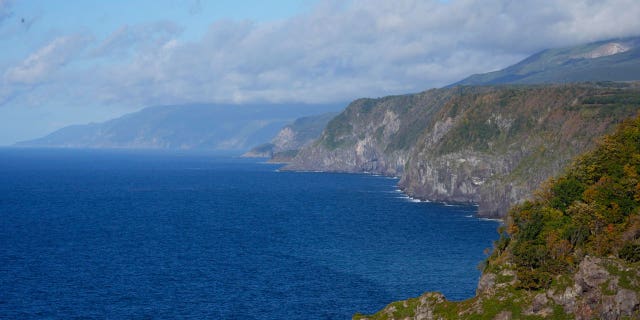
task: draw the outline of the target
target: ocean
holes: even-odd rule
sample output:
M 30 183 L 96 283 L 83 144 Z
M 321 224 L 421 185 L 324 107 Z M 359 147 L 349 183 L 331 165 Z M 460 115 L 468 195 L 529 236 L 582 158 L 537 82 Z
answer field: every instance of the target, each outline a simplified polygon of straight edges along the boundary
M 475 218 L 476 208 L 413 201 L 397 190 L 397 179 L 371 175 L 277 171 L 280 166 L 255 160 L 200 153 L 24 149 L 0 148 L 0 319 L 295 319 L 349 319 L 355 312 L 372 313 L 397 300 L 418 296 L 427 291 L 442 291 L 451 301 L 473 297 L 480 273 L 476 266 L 486 257 L 483 252 L 497 237 L 498 222 Z

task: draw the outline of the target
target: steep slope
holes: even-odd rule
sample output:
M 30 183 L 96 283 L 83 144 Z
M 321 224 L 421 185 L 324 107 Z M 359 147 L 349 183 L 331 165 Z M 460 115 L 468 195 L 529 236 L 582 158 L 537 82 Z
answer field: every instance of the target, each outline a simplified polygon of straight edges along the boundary
M 435 89 L 418 94 L 353 101 L 345 111 L 330 121 L 322 136 L 312 145 L 302 150 L 285 170 L 314 170 L 352 172 L 370 172 L 401 177 L 400 187 L 411 196 L 433 201 L 479 203 L 479 213 L 486 216 L 504 216 L 509 206 L 524 201 L 540 183 L 561 171 L 573 157 L 593 147 L 597 138 L 611 131 L 614 125 L 631 116 L 635 115 L 640 107 L 640 85 L 606 83 L 527 86 L 469 87 Z
M 495 244 L 493 252 L 485 264 L 476 297 L 462 302 L 449 302 L 440 293 L 427 293 L 418 298 L 393 303 L 372 316 L 355 315 L 355 319 L 629 319 L 640 319 L 640 117 L 621 124 L 614 134 L 601 141 L 597 148 L 581 156 L 559 177 L 545 184 L 534 199 L 512 209 L 508 217 L 506 227 L 500 228 L 501 237 Z
M 273 158 L 273 161 L 290 161 L 297 153 L 301 148 L 309 144 L 319 137 L 329 121 L 338 114 L 334 112 L 299 118 L 292 123 L 284 126 L 270 142 L 255 147 L 243 155 L 246 157 L 260 157 Z
M 378 99 L 359 99 L 350 104 L 344 111 L 329 122 L 322 135 L 314 144 L 302 150 L 284 170 L 316 170 L 346 172 L 368 172 L 395 175 L 401 174 L 418 137 L 426 130 L 435 114 L 456 94 L 456 90 L 438 90 L 434 89 L 419 94 L 387 97 Z M 465 89 L 470 91 L 475 89 Z
M 529 84 L 597 81 L 621 81 L 640 80 L 640 37 L 616 39 L 603 41 L 567 48 L 544 50 L 514 65 L 498 71 L 483 74 L 473 75 L 451 86 L 465 85 L 514 84 Z
M 263 142 L 275 135 L 281 127 L 299 117 L 339 109 L 339 105 L 304 105 L 296 104 L 284 105 L 227 105 L 194 104 L 186 105 L 151 107 L 102 123 L 65 127 L 42 138 L 15 144 L 22 147 L 110 148 L 178 149 L 220 150 L 244 150 Z

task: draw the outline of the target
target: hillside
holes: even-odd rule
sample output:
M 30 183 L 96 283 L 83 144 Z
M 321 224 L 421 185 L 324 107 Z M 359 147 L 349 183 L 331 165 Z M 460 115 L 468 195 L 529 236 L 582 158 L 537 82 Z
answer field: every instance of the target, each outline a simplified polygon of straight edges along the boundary
M 505 226 L 499 229 L 501 236 L 494 246 L 493 252 L 484 265 L 484 269 L 475 298 L 460 302 L 449 302 L 440 293 L 427 293 L 418 298 L 393 303 L 372 316 L 355 315 L 354 319 L 622 319 L 640 319 L 640 116 L 621 124 L 614 134 L 602 140 L 595 149 L 577 158 L 559 177 L 549 180 L 536 194 L 536 198 L 513 208 L 510 212 Z
M 311 145 L 302 150 L 284 170 L 316 170 L 346 172 L 368 172 L 401 177 L 400 187 L 411 196 L 432 201 L 478 203 L 480 215 L 504 217 L 508 207 L 526 200 L 543 181 L 559 173 L 575 156 L 593 148 L 598 137 L 611 132 L 615 125 L 637 113 L 640 106 L 640 83 L 601 83 L 525 86 L 466 87 L 435 89 L 416 94 L 354 101 L 346 110 L 329 122 L 321 137 Z
M 276 162 L 290 161 L 302 147 L 308 145 L 320 136 L 325 127 L 330 120 L 339 113 L 332 112 L 313 116 L 303 117 L 295 120 L 294 122 L 283 127 L 269 143 L 262 144 L 253 148 L 242 156 L 247 157 L 255 157 L 270 158 Z
M 262 105 L 227 105 L 191 104 L 185 105 L 151 107 L 101 123 L 65 127 L 39 139 L 21 142 L 15 145 L 22 147 L 106 148 L 155 149 L 173 149 L 227 151 L 244 151 L 273 137 L 283 126 L 297 118 L 329 111 L 339 110 L 340 105 L 302 105 L 298 104 Z
M 562 83 L 573 82 L 600 81 L 621 81 L 640 80 L 640 37 L 614 39 L 566 48 L 544 50 L 514 65 L 498 71 L 483 74 L 473 75 L 451 86 L 462 85 L 518 84 Z

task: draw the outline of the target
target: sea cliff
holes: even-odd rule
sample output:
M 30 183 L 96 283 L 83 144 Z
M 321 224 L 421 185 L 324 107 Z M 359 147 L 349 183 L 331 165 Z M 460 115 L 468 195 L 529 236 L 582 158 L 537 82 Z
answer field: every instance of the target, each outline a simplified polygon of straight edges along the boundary
M 360 99 L 353 102 L 340 114 L 330 121 L 319 139 L 301 150 L 284 170 L 313 170 L 343 172 L 366 172 L 400 177 L 400 188 L 411 196 L 429 201 L 478 203 L 480 216 L 505 217 L 508 207 L 524 202 L 542 182 L 560 173 L 575 156 L 593 148 L 600 137 L 611 132 L 615 125 L 637 113 L 640 106 L 640 83 L 586 83 L 525 86 L 500 86 L 458 87 L 429 90 L 421 93 L 372 99 Z

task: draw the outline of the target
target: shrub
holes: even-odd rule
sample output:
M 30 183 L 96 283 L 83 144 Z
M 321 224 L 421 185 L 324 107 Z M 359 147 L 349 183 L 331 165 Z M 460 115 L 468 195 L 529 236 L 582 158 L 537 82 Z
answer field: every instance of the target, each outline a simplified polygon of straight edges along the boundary
M 629 262 L 636 262 L 640 261 L 640 245 L 638 244 L 630 243 L 626 243 L 619 252 L 619 257 Z
M 548 288 L 552 281 L 552 277 L 549 273 L 540 271 L 525 269 L 522 268 L 517 270 L 518 284 L 517 283 L 518 288 L 522 289 L 531 290 L 535 290 Z

